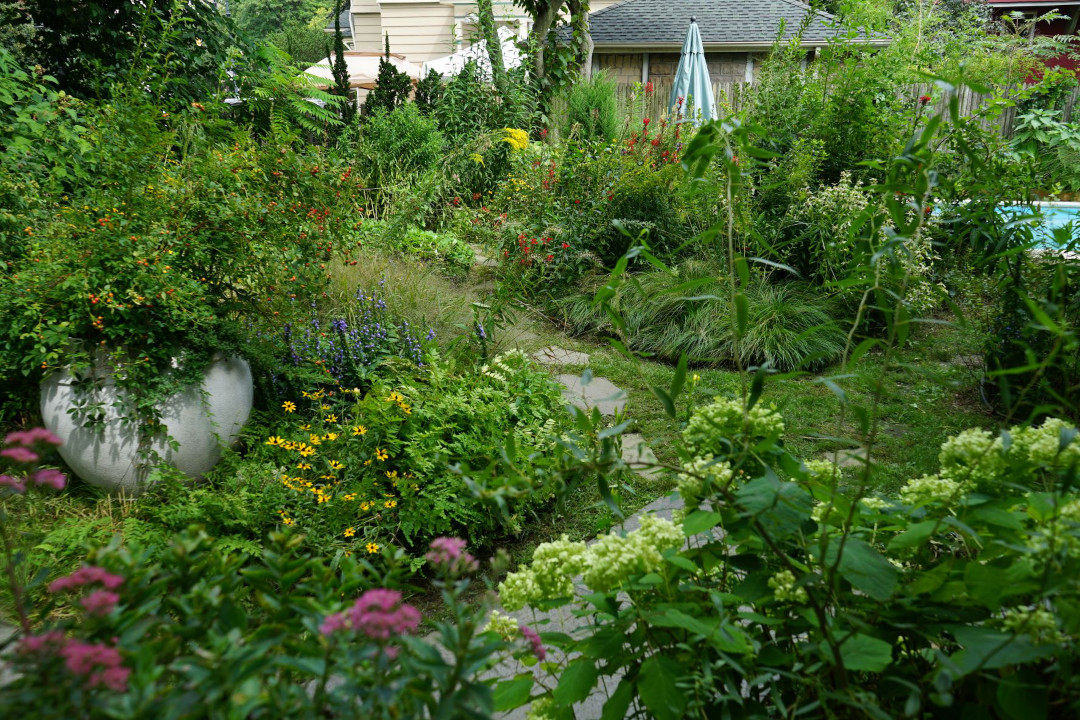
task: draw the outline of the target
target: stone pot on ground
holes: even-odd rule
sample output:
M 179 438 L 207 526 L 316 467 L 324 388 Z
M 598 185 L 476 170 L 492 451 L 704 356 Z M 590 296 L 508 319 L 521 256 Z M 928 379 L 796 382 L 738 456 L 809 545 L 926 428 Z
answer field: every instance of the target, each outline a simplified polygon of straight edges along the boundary
M 155 453 L 167 463 L 195 480 L 213 467 L 221 457 L 221 448 L 234 442 L 252 410 L 253 382 L 249 364 L 241 358 L 216 358 L 205 370 L 201 387 L 190 387 L 166 400 L 159 409 L 167 434 L 180 445 L 174 451 L 162 435 L 149 440 L 147 452 L 141 451 L 137 424 L 123 417 L 116 404 L 122 405 L 122 393 L 108 377 L 95 389 L 89 391 L 105 416 L 103 424 L 89 427 L 68 411 L 88 392 L 76 387 L 74 379 L 68 371 L 58 371 L 42 381 L 41 410 L 45 426 L 63 440 L 58 452 L 75 474 L 84 481 L 110 491 L 134 495 L 144 490 L 149 469 L 147 459 Z

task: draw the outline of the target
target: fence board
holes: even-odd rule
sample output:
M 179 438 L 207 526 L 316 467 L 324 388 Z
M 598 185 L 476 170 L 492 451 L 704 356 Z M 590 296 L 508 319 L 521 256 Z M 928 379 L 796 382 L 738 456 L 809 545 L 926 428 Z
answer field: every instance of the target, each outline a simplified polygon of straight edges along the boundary
M 649 94 L 642 93 L 639 84 L 621 83 L 616 86 L 616 94 L 621 122 L 628 127 L 631 122 L 635 124 L 644 118 L 658 119 L 668 113 L 668 102 L 674 82 L 671 78 L 653 82 L 653 92 Z M 740 110 L 746 101 L 748 84 L 743 82 L 735 83 L 713 82 L 713 90 L 719 111 L 723 114 Z M 970 117 L 986 109 L 987 102 L 998 95 L 994 93 L 984 94 L 977 93 L 967 87 L 960 87 L 957 91 L 957 100 L 961 116 Z M 1005 108 L 997 117 L 983 117 L 980 121 L 984 128 L 995 131 L 1007 138 L 1012 138 L 1016 116 L 1016 107 Z M 913 105 L 919 102 L 918 97 L 926 95 L 934 96 L 934 86 L 930 84 L 914 84 L 901 91 L 903 97 L 909 100 Z M 1063 119 L 1067 122 L 1071 120 L 1080 101 L 1080 88 L 1075 88 L 1063 101 Z M 566 113 L 566 103 L 560 99 L 555 102 L 552 114 L 556 127 L 560 127 Z M 935 102 L 927 110 L 929 114 L 947 110 L 947 99 L 939 94 Z M 1010 86 L 1000 92 L 1001 97 L 1010 97 L 1023 88 Z

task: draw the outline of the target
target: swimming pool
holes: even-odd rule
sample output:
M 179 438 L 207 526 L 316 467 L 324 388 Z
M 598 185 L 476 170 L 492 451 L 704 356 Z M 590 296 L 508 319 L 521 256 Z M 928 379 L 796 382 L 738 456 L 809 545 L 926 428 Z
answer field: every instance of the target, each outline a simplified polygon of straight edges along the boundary
M 1061 249 L 1061 244 L 1056 241 L 1053 233 L 1055 229 L 1063 228 L 1071 223 L 1071 236 L 1074 240 L 1080 236 L 1080 202 L 1034 202 L 1030 205 L 1004 204 L 998 206 L 1000 213 L 1005 216 L 1022 216 L 1031 214 L 1032 206 L 1037 209 L 1042 217 L 1038 222 L 1033 223 L 1033 233 L 1039 247 L 1051 250 Z

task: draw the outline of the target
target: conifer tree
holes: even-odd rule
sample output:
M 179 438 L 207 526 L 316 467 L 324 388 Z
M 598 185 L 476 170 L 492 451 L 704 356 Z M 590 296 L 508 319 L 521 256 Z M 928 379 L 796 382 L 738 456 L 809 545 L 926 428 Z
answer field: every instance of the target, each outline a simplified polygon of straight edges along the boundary
M 384 108 L 389 112 L 407 102 L 412 90 L 412 82 L 407 73 L 399 70 L 391 61 L 389 35 L 385 35 L 385 57 L 380 59 L 379 70 L 375 87 L 369 94 L 363 106 L 363 115 L 368 116 L 379 108 Z

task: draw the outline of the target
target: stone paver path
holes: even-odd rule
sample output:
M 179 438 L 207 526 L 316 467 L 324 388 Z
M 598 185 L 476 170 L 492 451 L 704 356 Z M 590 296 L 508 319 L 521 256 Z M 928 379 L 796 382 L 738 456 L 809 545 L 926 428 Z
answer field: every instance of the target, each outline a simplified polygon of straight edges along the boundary
M 588 412 L 594 407 L 598 408 L 602 415 L 613 415 L 622 411 L 626 403 L 626 393 L 606 378 L 594 378 L 587 384 L 583 385 L 580 377 L 572 374 L 563 374 L 558 376 L 558 382 L 564 387 L 563 396 L 571 403 L 577 407 Z
M 587 353 L 580 352 L 569 350 L 556 346 L 549 346 L 533 353 L 532 356 L 536 361 L 544 365 L 563 366 L 581 366 L 588 365 L 590 358 Z
M 644 437 L 639 434 L 627 434 L 622 436 L 622 458 L 639 474 L 650 479 L 662 472 L 659 468 L 646 466 L 658 464 L 658 460 L 654 452 L 645 442 Z

